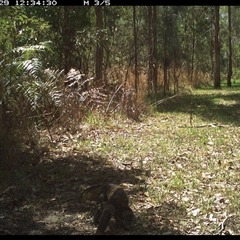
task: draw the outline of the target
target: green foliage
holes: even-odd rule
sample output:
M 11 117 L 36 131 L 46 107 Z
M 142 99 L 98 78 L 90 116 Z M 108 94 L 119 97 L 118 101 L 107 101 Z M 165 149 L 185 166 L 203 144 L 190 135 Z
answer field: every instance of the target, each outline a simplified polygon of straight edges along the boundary
M 2 70 L 0 74 L 1 78 L 0 87 L 0 118 L 1 124 L 0 132 L 1 152 L 1 164 L 11 164 L 11 159 L 14 159 L 14 155 L 18 152 L 26 141 L 31 142 L 38 141 L 39 136 L 35 129 L 36 107 L 41 96 L 43 99 L 47 96 L 40 90 L 39 80 L 44 78 L 42 71 L 43 67 L 40 60 L 43 53 L 50 50 L 49 42 L 44 42 L 34 45 L 35 40 L 31 40 L 31 36 L 36 36 L 38 27 L 41 25 L 41 31 L 43 32 L 46 26 L 39 20 L 28 18 L 25 14 L 23 8 L 11 7 L 3 13 L 1 28 L 5 29 L 2 31 L 0 53 L 2 58 L 0 65 Z M 25 31 L 23 35 L 23 30 L 29 31 L 28 35 Z M 49 88 L 49 90 L 54 91 L 54 88 Z M 12 164 L 17 161 L 15 159 Z M 44 101 L 47 101 L 47 97 Z

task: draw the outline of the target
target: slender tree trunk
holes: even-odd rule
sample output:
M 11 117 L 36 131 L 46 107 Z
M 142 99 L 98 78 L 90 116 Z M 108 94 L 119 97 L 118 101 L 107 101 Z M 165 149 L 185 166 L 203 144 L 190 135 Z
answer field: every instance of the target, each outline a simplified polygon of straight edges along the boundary
M 98 85 L 101 85 L 102 81 L 103 63 L 103 52 L 102 39 L 102 35 L 101 31 L 103 28 L 103 20 L 102 7 L 100 6 L 96 6 L 95 9 L 96 19 L 96 23 L 97 31 L 99 31 L 99 41 L 97 42 L 96 51 L 96 70 L 95 68 L 96 74 L 96 80 L 98 81 Z
M 192 47 L 191 62 L 191 69 L 190 80 L 192 84 L 193 82 L 194 68 L 194 62 L 195 58 L 194 60 L 195 54 L 195 29 L 193 28 L 192 43 Z
M 212 28 L 210 31 L 210 51 L 211 67 L 211 80 L 214 80 L 214 73 L 213 75 L 214 71 L 214 43 L 213 36 L 214 34 Z
M 4 99 L 4 95 L 3 88 L 4 90 L 3 85 L 3 84 L 0 80 L 0 102 L 1 100 L 0 109 L 0 141 L 3 141 L 4 131 L 4 124 L 3 117 L 4 113 L 3 111 L 4 107 L 3 109 L 4 100 L 3 97 Z M 1 148 L 0 150 L 0 157 L 1 155 Z
M 184 38 L 183 42 L 188 43 L 186 44 L 186 48 L 185 52 L 187 53 L 190 52 L 190 45 L 189 47 L 190 43 L 189 45 L 190 39 L 190 37 L 188 33 L 189 31 L 189 25 L 187 19 L 188 18 L 185 18 L 184 25 Z M 187 75 L 188 79 L 190 79 L 191 73 L 191 69 L 190 62 L 188 59 L 186 60 L 185 61 L 187 71 Z
M 231 6 L 228 6 L 228 24 L 229 36 L 228 41 L 229 45 L 228 43 L 229 50 L 228 65 L 228 69 L 227 82 L 227 86 L 230 87 L 231 87 L 232 83 L 231 84 L 232 70 L 232 42 L 231 37 L 232 33 L 231 18 Z
M 71 57 L 73 49 L 72 38 L 72 34 L 73 34 L 69 16 L 70 16 L 71 8 L 73 7 L 69 6 L 65 6 L 63 7 L 64 15 L 64 19 L 62 35 L 63 42 L 63 46 L 64 64 L 64 71 L 66 75 L 69 71 L 71 67 Z
M 137 47 L 138 49 L 137 42 L 137 36 L 136 19 L 136 6 L 133 6 L 133 19 L 134 41 L 134 54 L 135 70 L 134 68 L 135 76 L 135 88 L 137 94 L 138 92 L 139 77 L 138 72 L 138 54 Z
M 157 87 L 158 71 L 158 67 L 157 50 L 157 11 L 156 6 L 153 6 L 153 81 L 154 91 L 156 95 L 157 93 Z
M 194 69 L 195 53 L 195 33 L 196 35 L 195 30 L 195 24 L 193 20 L 192 22 L 192 46 L 191 61 L 191 65 L 190 80 L 192 84 L 193 82 Z M 192 18 L 194 19 L 195 12 L 193 7 L 192 14 L 193 14 Z
M 168 12 L 167 5 L 166 7 L 164 15 L 165 14 L 164 18 L 165 16 L 165 24 L 164 29 L 165 27 L 163 41 L 164 41 L 163 44 L 163 65 L 164 77 L 163 75 L 164 81 L 163 81 L 164 83 L 164 87 L 163 92 L 165 98 L 166 92 L 168 89 L 168 75 L 167 73 L 169 62 L 167 54 L 167 36 L 168 32 L 167 19 L 168 15 L 167 10 Z
M 215 12 L 215 34 L 214 39 L 215 57 L 215 64 L 214 81 L 214 87 L 215 89 L 219 89 L 221 88 L 220 77 L 220 51 L 219 34 L 219 12 L 220 6 L 214 6 Z
M 177 91 L 178 93 L 179 86 L 177 74 L 178 64 L 177 56 L 176 51 L 176 49 L 174 49 L 174 59 L 173 70 L 174 86 L 174 93 L 175 95 Z
M 152 10 L 152 6 L 148 6 L 147 9 L 148 7 L 148 62 L 148 88 L 149 92 L 151 92 L 153 88 L 153 55 L 153 49 L 152 32 L 152 14 L 153 16 Z

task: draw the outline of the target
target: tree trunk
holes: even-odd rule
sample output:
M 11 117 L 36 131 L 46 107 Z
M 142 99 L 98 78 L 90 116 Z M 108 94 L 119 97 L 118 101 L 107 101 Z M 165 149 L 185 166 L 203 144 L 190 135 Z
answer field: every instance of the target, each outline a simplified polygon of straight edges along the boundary
M 210 51 L 211 67 L 211 80 L 214 81 L 214 43 L 213 38 L 214 32 L 211 27 L 210 34 Z
M 191 67 L 190 78 L 190 82 L 193 83 L 194 69 L 195 53 L 195 44 L 196 40 L 195 37 L 196 39 L 195 34 L 196 34 L 195 25 L 194 21 L 192 21 L 192 46 L 191 61 Z M 192 12 L 193 10 L 192 15 L 193 20 L 195 16 L 194 17 L 195 13 L 195 9 L 193 7 Z
M 135 70 L 134 68 L 135 76 L 135 88 L 137 94 L 138 92 L 139 77 L 138 74 L 138 55 L 137 46 L 138 48 L 137 43 L 137 36 L 136 19 L 136 6 L 133 6 L 133 26 L 134 34 L 133 32 L 134 36 L 134 54 Z
M 168 76 L 167 72 L 169 63 L 169 60 L 167 54 L 167 37 L 168 31 L 167 18 L 168 12 L 167 14 L 168 9 L 166 9 L 165 10 L 165 19 L 164 23 L 165 23 L 164 29 L 165 28 L 164 32 L 163 41 L 164 41 L 163 44 L 163 65 L 164 77 L 163 75 L 164 81 L 163 80 L 164 84 L 164 91 L 163 93 L 165 98 L 166 92 L 169 89 L 168 84 Z M 167 8 L 167 6 L 165 7 Z
M 214 21 L 215 29 L 214 43 L 215 53 L 215 64 L 214 81 L 214 87 L 215 89 L 219 89 L 221 88 L 220 77 L 220 51 L 219 34 L 219 12 L 220 6 L 214 6 L 215 12 L 215 23 Z
M 3 120 L 4 111 L 3 111 L 4 109 L 3 104 L 4 106 L 4 101 L 3 97 L 4 98 L 3 88 L 3 84 L 4 83 L 0 82 L 0 102 L 1 100 L 0 109 L 0 139 L 1 143 L 3 141 L 4 131 L 4 120 L 3 122 L 4 118 Z M 1 151 L 2 151 L 0 148 L 0 158 L 2 153 Z
M 71 57 L 73 50 L 74 45 L 73 42 L 73 29 L 72 29 L 69 16 L 70 16 L 71 8 L 73 7 L 69 6 L 64 6 L 63 9 L 64 20 L 62 34 L 63 46 L 64 64 L 64 71 L 66 75 L 69 71 L 71 67 Z
M 192 42 L 192 47 L 191 62 L 191 71 L 190 80 L 192 84 L 193 82 L 194 68 L 194 64 L 195 58 L 194 60 L 195 52 L 195 29 L 193 25 L 193 29 Z
M 158 71 L 158 67 L 157 50 L 157 11 L 156 6 L 153 6 L 153 81 L 154 91 L 156 95 L 157 93 L 157 85 Z
M 231 85 L 232 69 L 232 42 L 231 37 L 232 33 L 231 18 L 231 6 L 228 6 L 228 24 L 229 36 L 228 41 L 229 45 L 228 43 L 229 50 L 228 69 L 227 82 L 227 86 L 230 87 L 231 87 L 232 83 Z
M 103 20 L 102 7 L 100 6 L 96 6 L 95 9 L 96 19 L 96 23 L 97 31 L 99 31 L 99 41 L 97 42 L 96 53 L 96 70 L 95 68 L 96 74 L 96 80 L 98 81 L 98 85 L 101 85 L 102 81 L 103 62 L 103 54 L 102 37 L 102 32 L 101 32 L 103 28 Z
M 149 92 L 151 92 L 153 88 L 153 55 L 153 49 L 152 32 L 152 14 L 153 16 L 152 10 L 152 6 L 148 6 L 147 9 L 148 7 L 148 62 L 148 88 Z

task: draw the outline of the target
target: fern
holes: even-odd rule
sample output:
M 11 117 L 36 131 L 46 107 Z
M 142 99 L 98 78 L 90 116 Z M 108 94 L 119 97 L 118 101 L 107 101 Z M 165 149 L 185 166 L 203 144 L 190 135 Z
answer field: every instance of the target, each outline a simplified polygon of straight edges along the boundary
M 21 56 L 21 59 L 25 60 L 33 58 L 37 56 L 37 54 L 48 51 L 51 52 L 52 52 L 52 50 L 50 46 L 51 42 L 49 41 L 45 41 L 47 42 L 41 42 L 37 45 L 23 46 L 15 48 L 12 51 L 12 53 L 17 54 Z
M 42 67 L 42 65 L 38 58 L 32 58 L 34 59 L 26 60 L 24 61 L 19 64 L 19 69 L 22 69 L 23 73 L 24 76 L 25 74 L 25 78 L 28 75 L 36 79 L 43 77 L 41 75 L 43 70 Z

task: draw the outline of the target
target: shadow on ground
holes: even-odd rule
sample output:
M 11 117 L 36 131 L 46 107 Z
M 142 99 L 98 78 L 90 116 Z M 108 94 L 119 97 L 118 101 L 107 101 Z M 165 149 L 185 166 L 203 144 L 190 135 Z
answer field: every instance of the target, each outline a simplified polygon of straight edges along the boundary
M 174 112 L 191 113 L 195 116 L 202 118 L 205 121 L 213 122 L 217 122 L 221 124 L 232 124 L 238 126 L 240 125 L 240 88 L 239 93 L 235 91 L 236 92 L 231 92 L 231 90 L 227 91 L 227 93 L 220 90 L 217 91 L 213 94 L 203 94 L 199 95 L 183 94 L 178 96 L 163 103 L 158 106 L 158 111 L 163 112 Z
M 86 186 L 107 181 L 118 184 L 124 183 L 128 194 L 136 200 L 136 205 L 138 205 L 138 197 L 142 195 L 140 185 L 145 183 L 140 176 L 144 173 L 141 169 L 126 168 L 122 170 L 118 169 L 114 169 L 106 159 L 89 157 L 89 156 L 77 154 L 64 158 L 58 156 L 55 152 L 55 157 L 45 155 L 39 158 L 32 154 L 28 154 L 24 153 L 18 157 L 22 160 L 17 168 L 6 176 L 2 184 L 0 202 L 0 234 L 26 234 L 30 235 L 57 234 L 85 234 L 90 235 L 94 233 L 96 229 L 92 222 L 90 214 L 91 204 L 81 205 L 77 202 L 78 195 Z M 167 212 L 165 215 L 159 210 L 155 210 L 151 208 L 135 212 L 136 217 L 132 228 L 130 232 L 126 232 L 114 228 L 114 223 L 111 222 L 105 234 L 160 234 L 164 233 L 168 234 L 179 234 L 180 232 L 171 228 L 171 224 L 166 220 Z M 140 208 L 133 206 L 133 210 Z

